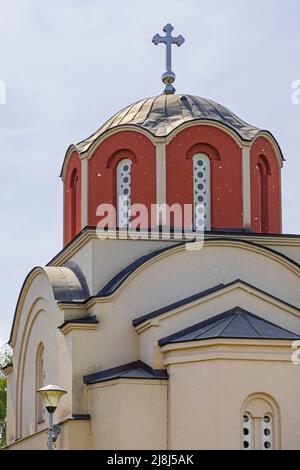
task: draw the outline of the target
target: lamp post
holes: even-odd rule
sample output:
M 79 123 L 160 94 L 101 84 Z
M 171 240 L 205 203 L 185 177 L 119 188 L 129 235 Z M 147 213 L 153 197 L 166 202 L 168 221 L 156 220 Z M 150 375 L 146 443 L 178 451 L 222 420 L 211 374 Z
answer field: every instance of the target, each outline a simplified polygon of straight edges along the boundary
M 58 405 L 59 400 L 63 395 L 67 393 L 67 391 L 60 387 L 56 385 L 47 385 L 36 391 L 41 397 L 49 415 L 49 420 L 48 443 L 48 450 L 54 450 L 54 442 L 56 442 L 58 436 L 61 430 L 59 425 L 53 425 L 53 415 Z

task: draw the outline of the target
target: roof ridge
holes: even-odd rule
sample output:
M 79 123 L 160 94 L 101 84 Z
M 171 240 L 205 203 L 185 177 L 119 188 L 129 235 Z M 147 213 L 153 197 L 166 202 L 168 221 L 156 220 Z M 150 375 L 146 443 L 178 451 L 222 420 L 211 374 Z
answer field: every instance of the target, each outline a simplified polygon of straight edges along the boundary
M 247 315 L 243 312 L 241 313 L 239 313 L 250 326 L 257 334 L 259 336 L 261 336 L 259 332 L 255 327 L 249 320 L 250 319 L 246 317 L 249 317 L 249 313 L 251 313 L 250 311 Z
M 192 325 L 172 334 L 158 340 L 159 345 L 165 344 L 170 338 L 175 338 L 183 336 L 192 332 L 200 328 L 205 328 L 205 326 L 210 326 L 205 332 L 217 326 L 224 321 L 232 319 L 230 318 L 234 315 L 233 310 L 238 307 L 233 308 L 226 311 L 215 315 L 204 320 L 202 320 Z M 211 326 L 209 324 L 213 323 Z
M 220 336 L 221 336 L 225 329 L 230 326 L 230 325 L 233 321 L 237 315 L 236 313 L 231 313 L 233 314 L 228 315 L 227 321 L 228 319 L 227 326 L 226 324 L 222 330 L 221 329 Z
M 216 323 L 215 323 L 211 325 L 207 328 L 206 327 L 205 333 L 209 332 L 212 329 L 218 326 L 221 326 L 222 323 L 227 322 L 232 319 L 230 317 L 229 315 L 228 317 L 217 320 Z M 206 321 L 208 322 L 209 319 L 203 320 L 203 324 Z M 202 333 L 198 333 L 200 334 L 195 337 L 197 337 L 204 333 L 203 331 Z M 226 328 L 227 325 L 224 325 L 226 326 L 222 329 Z M 192 328 L 192 325 L 191 327 L 188 328 Z

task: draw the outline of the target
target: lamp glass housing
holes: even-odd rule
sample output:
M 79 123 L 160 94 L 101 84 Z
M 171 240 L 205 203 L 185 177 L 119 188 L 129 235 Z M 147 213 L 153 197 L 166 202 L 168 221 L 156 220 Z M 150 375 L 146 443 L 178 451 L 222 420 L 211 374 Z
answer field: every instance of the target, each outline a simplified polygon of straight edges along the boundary
M 48 412 L 53 413 L 57 407 L 59 401 L 61 397 L 67 393 L 64 389 L 56 385 L 48 385 L 44 387 L 43 387 L 36 392 L 41 396 L 41 397 L 46 408 L 47 408 Z

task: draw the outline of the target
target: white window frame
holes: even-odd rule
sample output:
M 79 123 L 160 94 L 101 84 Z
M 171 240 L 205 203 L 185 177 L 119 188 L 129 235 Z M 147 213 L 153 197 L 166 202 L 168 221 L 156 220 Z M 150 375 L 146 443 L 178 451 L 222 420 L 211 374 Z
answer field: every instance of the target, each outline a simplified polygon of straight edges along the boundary
M 246 450 L 252 450 L 252 431 L 253 421 L 251 416 L 249 412 L 246 412 L 242 414 L 242 429 L 243 449 Z M 246 416 L 248 417 L 248 421 L 246 422 L 244 422 L 244 417 Z M 244 433 L 244 429 L 246 429 L 248 430 L 248 434 L 245 435 Z M 244 442 L 246 442 L 249 444 L 248 447 L 244 447 Z
M 132 163 L 130 159 L 123 159 L 118 163 L 117 168 L 117 224 L 118 228 L 130 228 L 131 203 L 131 169 Z M 129 165 L 129 171 L 124 174 L 124 169 L 125 165 Z M 128 177 L 129 181 L 124 184 L 124 177 Z M 128 194 L 124 194 L 124 190 L 128 190 Z M 126 204 L 128 209 L 124 211 L 124 205 L 126 208 Z
M 209 158 L 206 154 L 202 153 L 198 153 L 193 156 L 193 191 L 194 227 L 197 230 L 203 229 L 207 231 L 211 230 L 211 163 Z M 197 216 L 197 208 L 198 204 L 204 204 L 204 225 L 203 222 L 203 217 L 201 222 Z M 204 169 L 204 178 L 197 175 L 201 168 Z M 203 189 L 199 189 L 198 187 L 199 183 L 203 185 Z M 200 197 L 203 197 L 203 202 L 196 200 Z M 201 160 L 202 162 L 202 166 L 198 165 Z
M 261 446 L 262 450 L 272 450 L 273 448 L 273 417 L 270 413 L 266 413 L 261 419 Z M 265 436 L 264 432 L 265 430 L 269 430 L 270 434 Z M 269 422 L 265 422 L 265 418 L 269 418 Z M 269 447 L 265 447 L 265 443 L 268 443 Z
M 244 412 L 242 415 L 242 432 L 243 450 L 250 450 L 254 449 L 261 450 L 273 450 L 273 415 L 267 412 L 262 416 L 254 419 L 259 421 L 259 426 L 254 431 L 260 433 L 260 447 L 256 448 L 253 440 L 255 440 L 258 446 L 257 438 L 253 438 L 254 429 L 253 428 L 254 424 L 254 420 L 249 412 Z M 245 424 L 244 420 L 244 416 L 248 416 L 248 420 Z M 244 435 L 244 429 L 248 429 L 248 434 Z M 247 448 L 243 445 L 245 441 L 249 444 Z M 268 435 L 265 434 L 265 430 L 269 431 Z M 266 422 L 265 418 L 268 418 L 270 421 Z

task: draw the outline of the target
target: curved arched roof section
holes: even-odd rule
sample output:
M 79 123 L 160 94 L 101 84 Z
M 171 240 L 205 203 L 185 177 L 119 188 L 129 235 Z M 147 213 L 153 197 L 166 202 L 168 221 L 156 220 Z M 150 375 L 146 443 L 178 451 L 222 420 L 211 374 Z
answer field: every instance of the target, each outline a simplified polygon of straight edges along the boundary
M 279 168 L 283 167 L 283 162 L 286 160 L 283 155 L 282 152 L 281 148 L 278 142 L 271 132 L 266 130 L 260 130 L 256 135 L 251 144 L 251 147 L 259 137 L 263 137 L 270 143 L 274 150 L 278 161 Z
M 141 100 L 125 108 L 117 113 L 88 138 L 78 143 L 76 147 L 80 153 L 87 152 L 91 146 L 98 137 L 107 131 L 117 127 L 121 127 L 127 125 L 134 125 L 146 130 L 155 137 L 166 137 L 173 131 L 184 123 L 196 120 L 207 120 L 221 123 L 237 132 L 242 140 L 252 141 L 255 136 L 259 132 L 258 128 L 248 124 L 233 113 L 227 108 L 213 101 L 198 96 L 177 94 L 175 95 L 161 95 Z
M 184 244 L 193 242 L 181 242 L 174 245 L 160 249 L 140 257 L 117 273 L 98 293 L 95 297 L 105 297 L 113 294 L 132 276 L 139 270 L 146 266 L 149 261 L 157 259 L 162 255 L 170 255 L 174 252 L 185 249 Z M 250 249 L 254 250 L 267 256 L 273 257 L 285 264 L 291 269 L 298 272 L 299 277 L 300 275 L 300 265 L 290 258 L 283 254 L 268 247 L 249 241 L 218 237 L 205 241 L 205 244 L 210 245 L 222 242 L 223 243 L 233 244 Z
M 81 272 L 77 273 L 79 269 L 76 264 L 75 270 L 73 264 L 69 264 L 69 266 L 59 267 L 45 267 L 44 270 L 48 277 L 53 290 L 55 300 L 60 301 L 75 301 L 82 300 L 86 299 L 89 295 L 89 293 L 85 279 Z
M 97 295 L 97 297 L 109 296 L 115 292 L 126 280 L 133 273 L 147 262 L 165 252 L 169 251 L 174 248 L 174 245 L 168 247 L 162 248 L 149 253 L 138 258 L 120 271 L 103 287 Z M 175 245 L 177 247 L 185 244 L 181 242 Z
M 26 296 L 32 284 L 37 277 L 41 275 L 46 275 L 53 291 L 53 296 L 56 301 L 66 301 L 70 302 L 77 301 L 82 301 L 89 297 L 89 291 L 85 280 L 82 274 L 78 272 L 79 268 L 73 265 L 70 267 L 65 266 L 63 267 L 36 267 L 32 270 L 29 273 L 25 279 L 19 295 L 15 311 L 9 342 L 11 345 L 14 335 L 14 333 L 18 326 L 19 320 Z
M 68 155 L 75 150 L 81 155 L 83 155 L 90 151 L 100 137 L 104 138 L 106 134 L 116 130 L 128 129 L 128 127 L 144 132 L 154 138 L 166 138 L 180 128 L 189 123 L 209 122 L 220 125 L 226 128 L 234 134 L 242 141 L 251 143 L 260 133 L 268 135 L 273 142 L 282 160 L 284 160 L 282 153 L 277 141 L 269 131 L 262 130 L 245 122 L 224 106 L 214 101 L 197 96 L 186 94 L 177 94 L 173 95 L 160 95 L 144 99 L 136 102 L 126 107 L 117 113 L 95 132 L 85 139 L 76 144 L 72 144 L 67 150 L 61 174 L 62 175 Z

